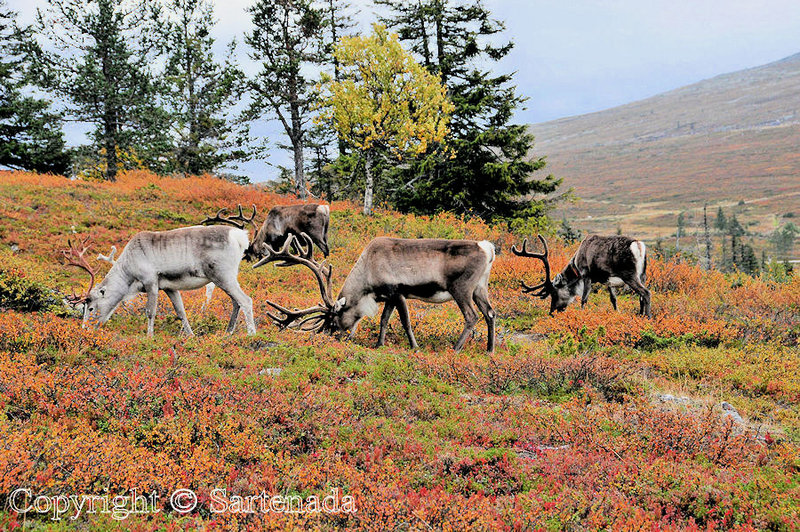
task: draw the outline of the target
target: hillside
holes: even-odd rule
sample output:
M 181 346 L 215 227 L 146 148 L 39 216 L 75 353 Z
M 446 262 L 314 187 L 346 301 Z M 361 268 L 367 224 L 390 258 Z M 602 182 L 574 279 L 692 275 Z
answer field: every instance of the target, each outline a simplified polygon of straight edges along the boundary
M 777 219 L 788 213 L 800 214 L 800 54 L 767 65 L 719 76 L 640 101 L 603 111 L 529 126 L 536 139 L 536 153 L 547 155 L 549 171 L 564 178 L 567 185 L 574 187 L 581 202 L 564 210 L 562 214 L 576 220 L 579 227 L 596 232 L 613 232 L 617 227 L 651 238 L 674 233 L 677 214 L 684 209 L 697 216 L 706 200 L 715 210 L 716 206 L 734 207 L 751 231 L 765 233 L 772 230 Z
M 634 530 L 795 529 L 800 519 L 800 314 L 800 277 L 750 278 L 652 258 L 648 263 L 648 285 L 653 294 L 653 319 L 637 316 L 638 300 L 621 293 L 619 313 L 612 311 L 604 291 L 556 316 L 548 316 L 544 302 L 520 294 L 518 280 L 536 281 L 542 266 L 507 252 L 522 236 L 449 215 L 417 217 L 382 210 L 367 218 L 351 203 L 332 204 L 330 240 L 334 287 L 339 287 L 364 246 L 376 236 L 490 239 L 498 249 L 488 288 L 498 319 L 498 348 L 491 356 L 485 353 L 486 328 L 483 322 L 460 354 L 451 349 L 464 323 L 456 306 L 409 301 L 411 322 L 421 349 L 411 351 L 395 314 L 385 346 L 375 350 L 378 317 L 366 319 L 353 341 L 276 329 L 267 316 L 267 298 L 287 306 L 307 307 L 320 300 L 315 281 L 305 268 L 240 267 L 241 288 L 253 298 L 258 335 L 224 334 L 232 304 L 218 289 L 209 307 L 201 311 L 205 290 L 184 292 L 187 316 L 197 336 L 185 338 L 166 297 L 161 294 L 154 338 L 147 338 L 142 296 L 126 304 L 100 329 L 81 329 L 80 314 L 62 304 L 63 295 L 86 288 L 88 275 L 65 265 L 60 253 L 69 238 L 93 237 L 90 256 L 124 245 L 135 232 L 190 226 L 221 207 L 257 204 L 261 221 L 270 207 L 292 199 L 210 178 L 171 179 L 140 172 L 125 173 L 113 184 L 17 172 L 0 172 L 0 529 L 95 530 L 292 530 L 297 528 L 372 530 Z M 114 515 L 79 508 L 67 496 L 128 497 L 133 489 L 149 498 L 133 512 L 125 498 Z M 552 268 L 562 269 L 575 248 L 551 242 Z M 306 506 L 329 497 L 343 512 L 311 511 Z M 37 508 L 13 510 L 37 495 Z M 261 498 L 291 500 L 289 510 Z M 93 260 L 102 278 L 109 264 Z M 352 498 L 354 512 L 343 506 L 344 497 Z

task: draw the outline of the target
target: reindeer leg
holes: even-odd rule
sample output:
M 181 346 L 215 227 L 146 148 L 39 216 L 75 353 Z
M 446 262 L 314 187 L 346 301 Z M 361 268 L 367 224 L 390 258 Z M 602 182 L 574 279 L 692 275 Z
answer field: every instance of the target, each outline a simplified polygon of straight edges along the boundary
M 194 335 L 190 325 L 187 319 L 180 292 L 176 290 L 164 290 L 168 296 L 178 317 L 182 323 L 182 332 L 190 336 Z
M 233 307 L 232 308 L 231 316 L 230 316 L 228 325 L 226 328 L 226 333 L 233 333 L 237 322 L 240 311 L 240 306 L 235 299 L 231 298 Z
M 202 313 L 205 309 L 210 303 L 213 295 L 213 291 L 215 286 L 214 283 L 208 283 L 206 286 L 206 298 L 204 302 L 201 307 L 200 312 Z
M 144 287 L 147 295 L 147 301 L 145 310 L 148 322 L 147 329 L 147 336 L 152 337 L 154 333 L 154 322 L 157 311 L 158 299 L 158 287 L 157 283 L 152 283 Z
M 651 295 L 650 291 L 641 283 L 638 278 L 634 277 L 625 282 L 640 298 L 640 314 L 651 318 L 651 309 L 650 305 Z
M 257 334 L 253 314 L 253 310 L 252 299 L 243 292 L 236 280 L 229 282 L 218 280 L 214 283 L 227 294 L 231 299 L 233 303 L 233 310 L 228 327 L 227 332 L 232 333 L 236 323 L 240 309 L 244 312 L 247 329 L 249 335 Z
M 592 287 L 591 280 L 587 278 L 584 278 L 583 283 L 583 291 L 581 299 L 581 308 L 585 308 L 584 307 L 587 302 Z
M 359 320 L 355 322 L 351 328 L 349 333 L 347 336 L 347 340 L 350 341 L 354 341 L 357 331 L 358 328 L 361 322 L 360 318 Z
M 397 304 L 398 313 L 402 324 L 408 337 L 411 349 L 416 350 L 418 349 L 418 345 L 413 333 L 410 322 L 409 314 L 406 300 L 404 296 L 400 295 L 397 299 L 396 306 Z
M 614 287 L 608 286 L 608 290 L 610 298 L 610 301 L 614 310 L 617 311 L 617 295 L 616 290 Z
M 491 353 L 494 349 L 495 333 L 495 313 L 489 301 L 487 287 L 479 285 L 477 289 L 473 293 L 473 300 L 484 317 L 487 327 L 487 333 L 488 337 L 487 342 L 487 352 Z
M 390 299 L 385 302 L 385 303 L 381 318 L 380 325 L 380 329 L 378 341 L 376 347 L 380 347 L 384 345 L 385 341 L 386 332 L 389 320 L 395 308 L 394 300 Z
M 462 289 L 454 289 L 451 293 L 454 299 L 462 313 L 465 320 L 465 325 L 459 338 L 454 347 L 455 351 L 460 351 L 463 347 L 468 337 L 473 330 L 479 318 L 477 312 L 472 305 L 471 300 L 471 294 L 464 294 Z

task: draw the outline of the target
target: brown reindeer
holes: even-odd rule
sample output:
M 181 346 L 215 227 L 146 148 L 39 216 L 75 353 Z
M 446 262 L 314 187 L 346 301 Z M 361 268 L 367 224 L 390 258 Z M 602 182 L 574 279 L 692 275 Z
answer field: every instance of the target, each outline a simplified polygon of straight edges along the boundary
M 544 253 L 535 253 L 528 251 L 526 238 L 521 250 L 512 245 L 512 252 L 519 256 L 534 258 L 542 261 L 545 269 L 545 280 L 536 286 L 529 286 L 521 281 L 523 292 L 531 294 L 542 299 L 551 298 L 550 315 L 555 311 L 562 311 L 580 295 L 582 308 L 586 303 L 594 282 L 607 286 L 613 308 L 617 310 L 616 289 L 624 285 L 628 286 L 640 297 L 640 314 L 651 316 L 650 300 L 651 296 L 650 292 L 644 285 L 647 261 L 645 243 L 625 236 L 603 236 L 593 235 L 584 240 L 561 273 L 551 281 L 547 242 L 540 234 L 538 237 L 543 245 Z
M 330 213 L 329 205 L 305 204 L 298 205 L 276 206 L 269 211 L 266 219 L 254 237 L 251 247 L 251 254 L 259 258 L 264 243 L 275 249 L 282 247 L 289 235 L 299 236 L 305 232 L 322 252 L 325 257 L 329 256 L 328 232 Z
M 277 248 L 283 245 L 289 235 L 299 236 L 305 232 L 320 249 L 326 257 L 329 255 L 328 232 L 330 209 L 328 205 L 307 204 L 275 206 L 271 209 L 262 225 L 259 229 L 254 219 L 257 213 L 255 204 L 251 217 L 244 218 L 242 206 L 238 205 L 238 214 L 231 217 L 225 215 L 227 209 L 220 209 L 215 216 L 206 218 L 200 224 L 227 224 L 242 228 L 244 224 L 250 224 L 257 230 L 245 253 L 244 258 L 249 261 L 256 260 L 264 256 L 265 244 Z M 213 296 L 214 284 L 210 283 L 206 287 L 206 299 L 201 311 L 209 304 Z
M 350 331 L 351 339 L 362 317 L 376 314 L 380 303 L 384 303 L 377 346 L 384 345 L 388 321 L 396 308 L 413 350 L 418 347 L 412 331 L 406 301 L 408 297 L 438 304 L 454 299 L 464 317 L 465 325 L 455 345 L 455 350 L 460 350 L 479 319 L 474 303 L 485 319 L 488 330 L 487 350 L 491 352 L 494 348 L 495 313 L 488 298 L 488 279 L 495 256 L 494 246 L 489 241 L 422 239 L 376 238 L 368 244 L 348 275 L 338 296 L 334 299 L 331 294 L 331 265 L 317 263 L 312 257 L 312 241 L 308 235 L 303 234 L 298 242 L 300 253 L 291 252 L 294 236 L 289 237 L 282 248 L 276 251 L 268 245 L 266 256 L 257 263 L 254 268 L 279 260 L 278 266 L 304 265 L 313 272 L 318 282 L 323 301 L 320 305 L 302 310 L 290 310 L 272 302 L 266 301 L 284 316 L 269 315 L 282 328 L 291 327 L 297 330 L 334 333 Z

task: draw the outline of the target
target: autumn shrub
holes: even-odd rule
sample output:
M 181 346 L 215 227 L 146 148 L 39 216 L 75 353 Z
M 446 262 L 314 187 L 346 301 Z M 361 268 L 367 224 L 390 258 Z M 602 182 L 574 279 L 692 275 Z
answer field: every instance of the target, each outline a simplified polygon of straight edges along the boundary
M 673 292 L 692 293 L 696 292 L 707 282 L 719 282 L 723 276 L 717 272 L 705 272 L 695 264 L 681 261 L 678 256 L 667 260 L 660 258 L 649 258 L 647 266 L 646 283 L 651 289 L 657 292 Z
M 0 310 L 11 310 L 23 312 L 49 311 L 59 315 L 66 314 L 64 306 L 57 294 L 50 288 L 38 281 L 32 279 L 19 269 L 13 268 L 9 269 L 0 269 Z
M 46 316 L 21 314 L 14 312 L 0 313 L 0 350 L 15 352 L 28 352 L 36 354 L 40 358 L 47 359 L 56 354 L 75 357 L 90 352 L 97 355 L 105 349 L 108 344 L 110 336 L 109 332 L 103 330 L 83 329 L 79 321 L 72 319 L 61 318 L 50 315 Z
M 562 313 L 539 321 L 534 328 L 536 332 L 549 334 L 557 333 L 575 336 L 583 329 L 591 331 L 602 331 L 602 335 L 598 339 L 601 345 L 610 345 L 637 347 L 652 349 L 682 343 L 697 345 L 714 346 L 738 336 L 737 328 L 722 320 L 713 318 L 697 318 L 690 316 L 657 315 L 652 319 L 632 314 L 621 319 L 619 313 L 612 311 L 586 311 L 576 307 L 571 307 Z
M 383 210 L 364 218 L 351 203 L 333 203 L 331 235 L 334 290 L 339 287 L 369 239 L 380 235 L 488 239 L 498 248 L 489 290 L 498 319 L 496 352 L 485 353 L 486 325 L 481 321 L 461 353 L 451 349 L 464 324 L 457 306 L 410 301 L 411 321 L 422 349 L 411 351 L 396 315 L 390 321 L 386 347 L 374 349 L 379 317 L 366 318 L 353 341 L 276 329 L 266 317 L 268 299 L 288 306 L 307 307 L 319 303 L 317 284 L 304 268 L 240 268 L 240 284 L 253 300 L 259 335 L 223 333 L 232 303 L 219 289 L 203 311 L 204 290 L 183 292 L 187 314 L 198 336 L 184 338 L 167 298 L 160 297 L 155 338 L 146 338 L 143 298 L 132 301 L 100 329 L 82 329 L 79 317 L 3 309 L 0 321 L 0 528 L 170 529 L 551 530 L 601 529 L 618 530 L 795 529 L 800 516 L 798 501 L 800 375 L 796 333 L 800 287 L 796 279 L 774 280 L 707 272 L 691 264 L 650 257 L 647 267 L 655 317 L 639 317 L 637 297 L 622 290 L 614 313 L 605 294 L 593 294 L 583 310 L 577 302 L 564 312 L 548 317 L 548 303 L 519 293 L 519 279 L 536 284 L 542 277 L 541 262 L 517 257 L 508 251 L 521 237 L 477 220 L 445 214 L 421 218 Z M 3 271 L 24 272 L 24 279 L 59 295 L 86 287 L 86 275 L 61 265 L 66 236 L 93 234 L 92 254 L 123 245 L 136 231 L 169 229 L 196 222 L 219 208 L 256 204 L 263 214 L 270 206 L 295 201 L 254 186 L 243 187 L 207 176 L 172 179 L 137 171 L 122 173 L 118 184 L 0 171 L 0 229 L 1 246 Z M 51 523 L 48 516 L 16 515 L 7 506 L 10 491 L 23 485 L 38 493 L 117 494 L 131 488 L 160 494 L 159 513 L 116 522 L 106 515 L 85 515 L 74 522 Z M 207 507 L 214 487 L 244 497 L 258 493 L 325 496 L 333 488 L 356 498 L 355 514 L 212 514 Z M 200 506 L 187 516 L 169 508 L 169 493 L 177 487 L 194 489 Z M 553 270 L 563 267 L 576 247 L 550 241 Z M 110 266 L 97 262 L 99 279 Z

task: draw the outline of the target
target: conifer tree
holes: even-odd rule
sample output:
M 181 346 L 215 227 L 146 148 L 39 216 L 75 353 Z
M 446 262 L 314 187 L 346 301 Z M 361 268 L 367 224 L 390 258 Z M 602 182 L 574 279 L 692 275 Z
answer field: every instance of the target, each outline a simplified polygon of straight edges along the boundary
M 310 0 L 258 0 L 249 10 L 254 26 L 253 31 L 245 36 L 245 41 L 251 49 L 250 58 L 261 64 L 261 70 L 248 84 L 253 94 L 254 100 L 246 115 L 249 119 L 256 119 L 267 114 L 278 118 L 290 142 L 289 147 L 293 155 L 295 187 L 297 195 L 302 199 L 306 199 L 307 191 L 304 163 L 304 151 L 305 139 L 312 116 L 310 109 L 314 82 L 309 75 L 308 68 L 321 64 L 323 53 L 320 35 L 325 23 L 324 12 Z
M 163 79 L 166 105 L 171 119 L 171 129 L 176 140 L 171 159 L 172 170 L 194 175 L 214 171 L 227 162 L 247 158 L 248 152 L 242 147 L 248 143 L 241 131 L 234 130 L 234 121 L 230 112 L 237 98 L 244 75 L 231 60 L 236 42 L 229 44 L 227 57 L 222 64 L 214 56 L 212 48 L 215 41 L 211 33 L 214 27 L 213 6 L 209 0 L 168 0 L 166 6 L 169 14 L 162 26 L 164 50 L 167 60 Z
M 450 211 L 475 214 L 489 220 L 544 215 L 550 203 L 540 197 L 554 193 L 562 182 L 550 175 L 536 180 L 531 174 L 545 167 L 545 158 L 530 157 L 534 139 L 525 126 L 512 123 L 514 113 L 525 100 L 516 93 L 511 74 L 496 74 L 485 67 L 486 63 L 500 60 L 512 50 L 513 43 L 493 44 L 505 28 L 503 23 L 492 18 L 489 11 L 480 1 L 426 0 L 410 3 L 400 0 L 375 0 L 378 4 L 390 12 L 380 20 L 397 32 L 419 57 L 421 64 L 441 78 L 455 107 L 451 120 L 450 133 L 445 142 L 450 149 L 433 150 L 433 154 L 399 170 L 394 203 L 400 209 L 421 212 Z
M 141 161 L 152 167 L 157 166 L 158 160 L 169 147 L 167 116 L 157 104 L 157 89 L 149 66 L 156 47 L 151 38 L 157 34 L 154 28 L 156 6 L 149 0 L 47 0 L 46 10 L 38 12 L 36 31 L 48 40 L 44 44 L 42 81 L 68 102 L 68 113 L 74 119 L 95 125 L 92 136 L 95 153 L 103 158 L 105 179 L 114 181 L 123 162 L 119 156 Z
M 16 22 L 16 13 L 10 10 L 4 0 L 0 0 L 0 165 L 16 169 L 22 169 L 40 172 L 66 173 L 69 166 L 69 154 L 66 150 L 61 125 L 61 117 L 51 109 L 51 102 L 31 95 L 31 54 L 36 51 L 30 33 L 30 28 L 20 28 Z

